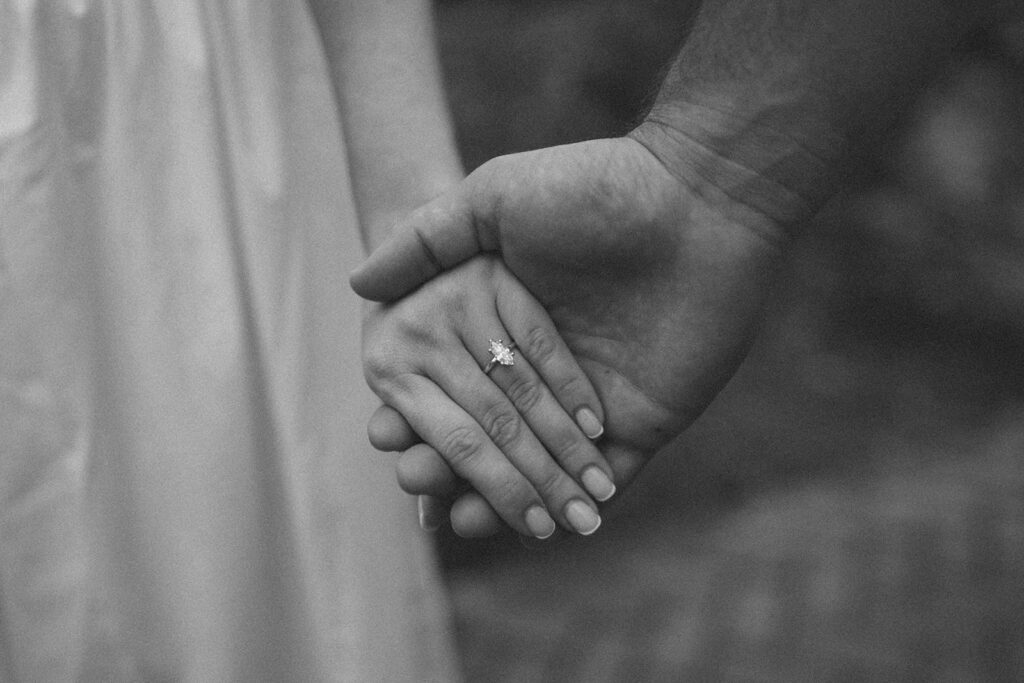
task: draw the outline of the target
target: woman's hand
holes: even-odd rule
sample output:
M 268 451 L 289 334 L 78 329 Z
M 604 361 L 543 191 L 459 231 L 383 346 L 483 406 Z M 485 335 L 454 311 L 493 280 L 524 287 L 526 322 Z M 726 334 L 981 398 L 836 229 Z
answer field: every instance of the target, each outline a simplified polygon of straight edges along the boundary
M 736 188 L 718 189 L 690 168 L 670 169 L 652 152 L 661 130 L 654 127 L 643 142 L 631 138 L 592 141 L 498 158 L 479 168 L 454 190 L 413 213 L 352 277 L 356 292 L 375 300 L 393 300 L 444 270 L 483 251 L 495 252 L 546 309 L 558 331 L 597 390 L 606 414 L 601 449 L 621 490 L 656 452 L 691 423 L 732 375 L 753 336 L 785 233 L 768 215 L 734 199 Z M 421 457 L 407 470 L 424 475 L 406 482 L 406 491 L 431 494 L 449 475 Z M 494 521 L 477 504 L 473 529 L 491 529 Z M 750 173 L 721 161 L 721 166 L 747 182 Z M 460 500 L 453 509 L 453 523 L 467 513 Z M 413 449 L 402 460 L 424 455 L 422 449 Z
M 605 500 L 614 493 L 609 466 L 591 441 L 602 433 L 603 412 L 595 391 L 544 310 L 496 258 L 478 257 L 438 277 L 396 303 L 370 306 L 364 326 L 364 364 L 367 381 L 384 403 L 399 412 L 418 435 L 447 462 L 452 471 L 471 485 L 506 523 L 524 535 L 545 538 L 555 532 L 555 523 L 581 534 L 590 534 L 601 524 L 594 499 Z M 510 345 L 515 340 L 513 364 L 492 363 L 492 341 Z M 371 428 L 371 441 L 379 447 L 387 447 Z
M 371 443 L 380 450 L 399 453 L 396 469 L 399 484 L 406 492 L 417 496 L 419 523 L 424 530 L 434 532 L 447 522 L 458 536 L 468 538 L 481 538 L 495 535 L 505 526 L 486 500 L 455 473 L 441 455 L 433 448 L 422 441 L 400 413 L 389 406 L 381 405 L 371 418 L 367 426 Z M 595 467 L 583 475 L 585 485 L 589 482 L 588 488 L 602 492 L 593 494 L 603 502 L 615 493 L 615 486 L 603 481 Z

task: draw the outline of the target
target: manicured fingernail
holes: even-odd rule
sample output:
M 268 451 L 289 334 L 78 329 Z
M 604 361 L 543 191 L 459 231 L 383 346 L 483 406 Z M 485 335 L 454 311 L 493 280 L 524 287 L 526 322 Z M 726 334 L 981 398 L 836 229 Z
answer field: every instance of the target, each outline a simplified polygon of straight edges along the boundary
M 596 466 L 591 466 L 584 471 L 581 476 L 582 482 L 587 491 L 597 500 L 601 502 L 607 501 L 616 493 L 616 488 L 614 484 L 606 474 Z
M 555 522 L 544 508 L 538 505 L 534 505 L 528 509 L 525 515 L 526 524 L 532 534 L 537 538 L 542 540 L 550 537 L 554 532 L 556 528 Z
M 418 513 L 419 519 L 419 523 L 422 529 L 429 532 L 436 532 L 440 527 L 440 521 L 435 514 L 432 514 L 428 507 L 426 499 L 422 496 L 417 496 L 417 503 Z
M 592 508 L 585 503 L 579 500 L 573 500 L 567 506 L 565 511 L 566 517 L 571 525 L 577 533 L 586 536 L 595 532 L 601 526 L 601 518 Z
M 603 434 L 604 430 L 603 426 L 593 411 L 585 407 L 578 410 L 576 414 L 576 420 L 578 425 L 587 437 L 591 439 L 597 439 Z

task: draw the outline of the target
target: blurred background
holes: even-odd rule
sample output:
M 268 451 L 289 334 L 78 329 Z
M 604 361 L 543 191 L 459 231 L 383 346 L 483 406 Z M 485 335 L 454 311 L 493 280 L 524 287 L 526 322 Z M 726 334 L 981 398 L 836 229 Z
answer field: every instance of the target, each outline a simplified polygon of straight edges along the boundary
M 466 542 L 443 532 L 438 540 L 453 599 L 468 681 L 883 680 L 1024 681 L 1024 25 L 1007 25 L 973 36 L 886 139 L 856 159 L 844 191 L 796 241 L 774 292 L 759 341 L 738 375 L 700 420 L 650 466 L 594 536 L 529 551 L 511 537 Z M 691 19 L 692 5 L 676 0 L 449 0 L 438 3 L 442 55 L 465 161 L 470 169 L 494 155 L 625 132 L 636 122 Z

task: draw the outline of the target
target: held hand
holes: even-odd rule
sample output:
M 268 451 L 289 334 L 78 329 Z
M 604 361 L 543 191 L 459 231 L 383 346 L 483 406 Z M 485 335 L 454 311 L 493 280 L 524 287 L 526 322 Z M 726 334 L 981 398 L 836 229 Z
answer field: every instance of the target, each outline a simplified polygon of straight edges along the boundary
M 437 451 L 423 442 L 399 412 L 389 406 L 381 405 L 373 415 L 367 427 L 371 443 L 382 451 L 401 452 L 396 468 L 399 485 L 407 492 L 418 495 L 419 523 L 424 530 L 434 532 L 447 522 L 458 535 L 469 538 L 487 537 L 500 532 L 503 523 L 484 498 L 456 475 Z
M 651 455 L 693 421 L 728 380 L 743 357 L 754 332 L 779 249 L 767 219 L 710 186 L 675 169 L 671 173 L 638 137 L 586 142 L 498 158 L 479 168 L 455 189 L 412 214 L 352 277 L 352 286 L 362 297 L 382 301 L 394 300 L 441 272 L 482 251 L 498 252 L 507 266 L 543 305 L 596 388 L 607 415 L 601 447 L 621 486 L 632 480 Z
M 556 521 L 567 529 L 582 534 L 592 533 L 601 522 L 592 498 L 604 501 L 614 493 L 608 465 L 588 437 L 600 435 L 601 406 L 595 391 L 557 333 L 545 311 L 507 271 L 499 260 L 481 256 L 429 282 L 413 295 L 393 304 L 370 306 L 364 326 L 364 366 L 368 383 L 386 405 L 399 412 L 425 443 L 441 455 L 452 471 L 471 484 L 507 523 L 521 533 L 543 538 L 554 532 Z M 380 446 L 390 431 L 371 424 L 371 441 Z M 496 342 L 501 339 L 518 342 L 513 352 Z

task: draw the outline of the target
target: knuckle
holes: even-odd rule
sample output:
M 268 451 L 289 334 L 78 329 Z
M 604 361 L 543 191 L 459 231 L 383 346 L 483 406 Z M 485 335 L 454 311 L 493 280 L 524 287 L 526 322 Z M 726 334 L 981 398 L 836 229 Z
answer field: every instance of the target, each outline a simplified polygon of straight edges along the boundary
M 556 389 L 559 395 L 564 397 L 577 395 L 585 392 L 590 393 L 589 386 L 581 375 L 574 373 L 572 375 L 558 382 Z
M 482 425 L 485 431 L 494 443 L 503 450 L 519 438 L 522 430 L 522 419 L 516 414 L 500 407 L 490 410 L 485 417 Z
M 546 468 L 543 474 L 534 484 L 538 492 L 543 498 L 548 499 L 556 498 L 560 493 L 569 481 L 567 476 L 557 467 Z
M 532 363 L 536 365 L 541 365 L 550 361 L 554 356 L 557 350 L 557 344 L 554 335 L 548 330 L 542 327 L 538 326 L 530 329 L 527 333 L 524 342 L 525 352 Z
M 385 405 L 394 406 L 401 403 L 401 399 L 412 394 L 413 380 L 409 372 L 389 371 L 372 378 L 368 372 L 366 378 L 369 387 Z
M 452 468 L 458 471 L 464 471 L 472 466 L 479 457 L 483 448 L 483 444 L 473 429 L 464 426 L 460 426 L 452 429 L 442 438 L 439 449 L 448 461 Z
M 569 463 L 577 460 L 582 453 L 584 448 L 590 444 L 583 444 L 580 439 L 573 433 L 566 432 L 558 434 L 555 438 L 551 446 L 552 454 L 558 462 L 564 466 Z
M 396 364 L 393 357 L 389 354 L 385 353 L 378 349 L 375 349 L 364 353 L 364 375 L 367 381 L 371 386 L 384 381 L 392 376 L 396 369 Z
M 527 505 L 528 498 L 522 481 L 514 477 L 506 477 L 496 483 L 493 491 L 489 497 L 497 509 L 508 511 L 514 510 L 521 507 L 525 508 Z
M 412 350 L 437 347 L 443 343 L 442 330 L 435 322 L 442 318 L 437 309 L 446 310 L 444 306 L 435 307 L 419 301 L 415 302 L 401 302 L 410 304 L 396 309 L 392 322 L 390 339 L 380 344 L 381 348 L 390 349 L 391 353 L 412 356 Z
M 459 269 L 446 270 L 423 285 L 419 291 L 421 295 L 420 302 L 408 301 L 408 309 L 417 317 L 413 318 L 420 324 L 423 324 L 422 314 L 426 308 L 435 313 L 450 315 L 454 307 L 463 307 L 468 298 L 460 265 Z
M 532 378 L 526 377 L 520 375 L 514 378 L 507 388 L 506 393 L 512 403 L 521 414 L 526 414 L 532 411 L 540 401 L 543 395 L 543 391 L 539 382 Z

